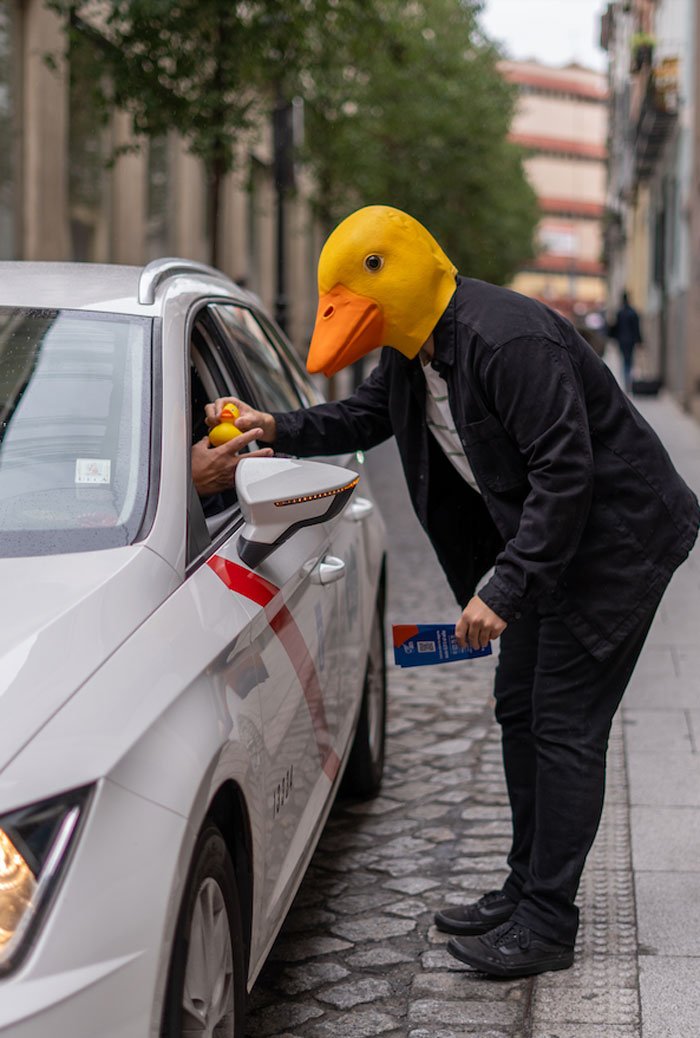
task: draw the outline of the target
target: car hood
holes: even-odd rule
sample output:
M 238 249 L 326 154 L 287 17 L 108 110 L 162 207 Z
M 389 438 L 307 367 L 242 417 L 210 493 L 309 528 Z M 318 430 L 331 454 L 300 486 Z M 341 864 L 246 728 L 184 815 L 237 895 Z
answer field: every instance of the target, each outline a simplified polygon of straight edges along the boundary
M 168 564 L 145 545 L 67 555 L 0 559 L 0 586 L 5 590 L 0 600 L 0 772 L 91 675 L 179 584 L 179 577 Z

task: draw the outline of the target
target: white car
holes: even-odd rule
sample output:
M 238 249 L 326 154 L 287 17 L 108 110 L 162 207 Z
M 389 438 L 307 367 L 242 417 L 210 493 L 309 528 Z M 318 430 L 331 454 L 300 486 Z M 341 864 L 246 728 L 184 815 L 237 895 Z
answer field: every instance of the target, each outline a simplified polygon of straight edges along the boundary
M 190 476 L 190 446 L 204 434 L 204 403 L 222 396 L 237 395 L 263 410 L 288 410 L 317 402 L 318 396 L 281 335 L 253 298 L 215 270 L 182 260 L 163 260 L 141 267 L 0 262 L 0 939 L 0 1034 L 20 1038 L 135 1038 L 194 1035 L 242 1037 L 246 998 L 298 889 L 341 780 L 357 795 L 376 792 L 383 767 L 385 698 L 383 618 L 385 530 L 363 476 L 355 490 L 361 455 L 320 462 L 277 457 L 244 459 L 236 470 L 237 490 L 200 501 Z

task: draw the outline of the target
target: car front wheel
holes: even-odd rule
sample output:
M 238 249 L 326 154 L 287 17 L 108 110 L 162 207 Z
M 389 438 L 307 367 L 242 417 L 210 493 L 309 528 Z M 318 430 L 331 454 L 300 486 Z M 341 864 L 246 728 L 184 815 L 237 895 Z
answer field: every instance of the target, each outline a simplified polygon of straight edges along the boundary
M 245 1009 L 244 949 L 240 907 L 234 871 L 225 842 L 218 828 L 209 824 L 199 836 L 194 852 L 175 935 L 162 1031 L 164 1038 L 243 1038 Z

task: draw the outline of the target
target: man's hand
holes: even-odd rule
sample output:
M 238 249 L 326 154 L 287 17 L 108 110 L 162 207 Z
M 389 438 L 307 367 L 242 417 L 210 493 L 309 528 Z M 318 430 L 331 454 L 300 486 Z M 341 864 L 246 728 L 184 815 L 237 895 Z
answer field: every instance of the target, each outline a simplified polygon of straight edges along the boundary
M 234 404 L 238 409 L 239 415 L 235 420 L 236 427 L 244 434 L 257 428 L 259 438 L 268 443 L 273 443 L 276 436 L 276 423 L 271 414 L 255 410 L 244 402 L 236 398 L 220 398 L 205 406 L 206 424 L 211 428 L 219 423 L 222 409 L 227 404 Z
M 485 648 L 491 640 L 499 637 L 507 627 L 506 623 L 476 595 L 470 601 L 462 613 L 455 629 L 455 637 L 462 648 L 468 646 L 473 649 Z
M 252 441 L 262 437 L 263 431 L 260 427 L 256 427 L 218 447 L 211 447 L 206 436 L 192 447 L 191 458 L 192 479 L 198 494 L 202 496 L 229 490 L 234 486 L 234 476 L 236 467 L 242 459 L 237 453 Z M 274 453 L 269 447 L 255 451 L 246 453 L 242 457 L 268 457 Z

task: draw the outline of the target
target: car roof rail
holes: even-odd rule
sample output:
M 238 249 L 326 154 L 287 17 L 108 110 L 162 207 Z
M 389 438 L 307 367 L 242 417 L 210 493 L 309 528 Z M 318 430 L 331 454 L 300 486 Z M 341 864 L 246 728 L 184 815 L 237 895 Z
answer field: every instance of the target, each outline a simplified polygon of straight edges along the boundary
M 139 278 L 138 291 L 138 302 L 142 305 L 152 305 L 155 301 L 157 287 L 166 279 L 179 274 L 203 274 L 221 279 L 225 278 L 224 274 L 212 267 L 198 262 L 178 257 L 167 257 L 150 261 L 142 270 Z

